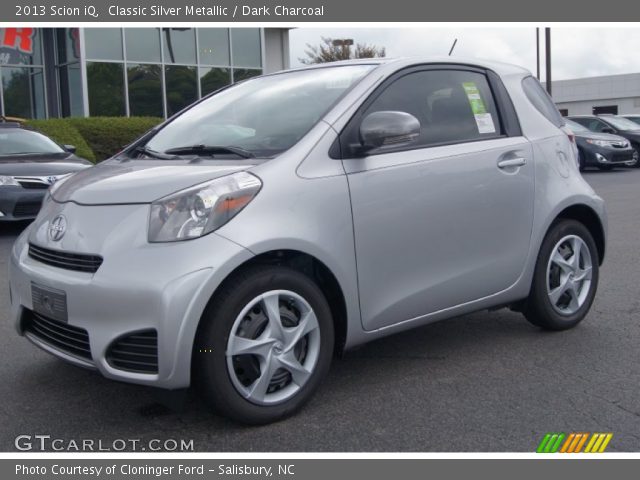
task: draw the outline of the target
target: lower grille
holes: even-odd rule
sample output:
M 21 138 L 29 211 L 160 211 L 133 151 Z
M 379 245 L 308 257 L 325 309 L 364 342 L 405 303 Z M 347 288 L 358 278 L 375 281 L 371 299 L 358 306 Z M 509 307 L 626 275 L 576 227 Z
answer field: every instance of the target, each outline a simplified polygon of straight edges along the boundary
M 632 161 L 634 157 L 632 153 L 625 153 L 621 154 L 615 154 L 611 157 L 613 162 L 617 162 Z
M 34 202 L 32 201 L 26 201 L 20 202 L 20 201 L 15 204 L 13 211 L 13 217 L 19 217 L 36 216 L 40 210 L 41 206 L 41 201 Z
M 158 355 L 157 334 L 157 330 L 144 330 L 123 336 L 114 341 L 109 347 L 107 354 L 107 360 L 110 365 L 115 368 L 132 372 L 143 373 L 158 373 Z
M 28 256 L 42 263 L 63 269 L 94 273 L 96 272 L 102 263 L 103 259 L 99 255 L 82 254 L 56 250 L 40 247 L 33 244 L 29 244 Z
M 92 360 L 90 348 L 88 332 L 84 329 L 51 319 L 31 311 L 25 310 L 23 320 L 23 332 L 32 334 L 44 343 L 68 354 L 85 359 Z

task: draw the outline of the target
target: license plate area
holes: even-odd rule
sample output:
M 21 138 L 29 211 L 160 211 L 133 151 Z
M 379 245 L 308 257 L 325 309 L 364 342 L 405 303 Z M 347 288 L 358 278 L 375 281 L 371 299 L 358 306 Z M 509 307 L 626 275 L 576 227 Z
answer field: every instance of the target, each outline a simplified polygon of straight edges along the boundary
M 31 289 L 33 309 L 35 312 L 52 319 L 62 322 L 68 322 L 67 304 L 66 293 L 63 291 L 31 282 Z

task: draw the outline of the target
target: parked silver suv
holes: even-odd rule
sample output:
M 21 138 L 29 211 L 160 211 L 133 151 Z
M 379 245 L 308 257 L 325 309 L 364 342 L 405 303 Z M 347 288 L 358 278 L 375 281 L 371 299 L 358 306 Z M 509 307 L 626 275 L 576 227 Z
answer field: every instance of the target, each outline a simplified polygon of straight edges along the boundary
M 12 313 L 17 330 L 42 349 L 78 365 L 94 368 L 108 378 L 178 390 L 196 382 L 218 412 L 246 423 L 266 423 L 289 415 L 308 400 L 326 375 L 334 353 L 386 335 L 477 310 L 509 305 L 539 327 L 558 331 L 573 327 L 585 317 L 594 299 L 605 248 L 606 221 L 603 202 L 579 174 L 572 134 L 564 131 L 562 118 L 538 82 L 520 67 L 482 61 L 445 58 L 353 61 L 324 65 L 258 77 L 221 90 L 176 115 L 113 158 L 54 185 L 36 221 L 15 241 L 10 265 Z

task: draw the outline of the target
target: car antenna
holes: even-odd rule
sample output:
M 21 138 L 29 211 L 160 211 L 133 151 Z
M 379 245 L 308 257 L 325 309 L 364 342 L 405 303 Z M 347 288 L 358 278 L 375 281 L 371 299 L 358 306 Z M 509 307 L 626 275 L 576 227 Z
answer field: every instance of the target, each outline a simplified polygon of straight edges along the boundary
M 451 56 L 455 47 L 457 43 L 457 38 L 455 38 L 450 50 L 448 56 Z

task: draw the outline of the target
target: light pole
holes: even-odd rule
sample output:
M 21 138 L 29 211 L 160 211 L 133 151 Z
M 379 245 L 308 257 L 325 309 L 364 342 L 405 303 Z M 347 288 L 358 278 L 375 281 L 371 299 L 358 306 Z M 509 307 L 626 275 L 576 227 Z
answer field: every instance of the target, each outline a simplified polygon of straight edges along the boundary
M 545 27 L 545 43 L 546 65 L 546 87 L 547 91 L 550 96 L 552 95 L 552 90 L 551 57 L 551 31 L 549 27 Z
M 540 79 L 540 34 L 539 29 L 540 28 L 536 27 L 536 76 L 539 81 Z

